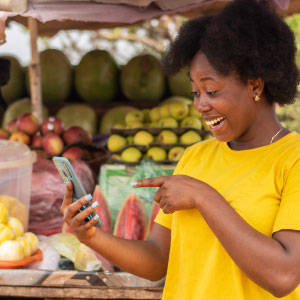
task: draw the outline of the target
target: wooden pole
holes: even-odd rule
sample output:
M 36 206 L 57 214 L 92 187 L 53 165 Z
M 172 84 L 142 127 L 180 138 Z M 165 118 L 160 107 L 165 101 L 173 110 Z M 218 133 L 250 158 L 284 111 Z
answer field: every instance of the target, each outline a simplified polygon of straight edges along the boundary
M 38 23 L 36 19 L 29 17 L 28 20 L 28 25 L 30 33 L 31 41 L 31 62 L 29 68 L 30 84 L 31 98 L 32 108 L 32 112 L 39 120 L 41 124 L 42 121 L 42 103 L 41 88 L 40 65 L 39 55 L 37 43 L 38 33 Z

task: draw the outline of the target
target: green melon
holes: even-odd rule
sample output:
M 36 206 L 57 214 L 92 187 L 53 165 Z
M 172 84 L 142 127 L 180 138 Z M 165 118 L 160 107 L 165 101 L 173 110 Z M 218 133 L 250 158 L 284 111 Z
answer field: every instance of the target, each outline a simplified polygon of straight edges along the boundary
M 105 134 L 111 133 L 110 132 L 112 127 L 116 124 L 121 124 L 125 125 L 125 117 L 127 113 L 131 111 L 136 109 L 135 107 L 131 106 L 127 106 L 123 105 L 125 106 L 120 106 L 112 108 L 106 111 L 104 115 L 103 115 L 101 119 L 100 124 L 99 132 Z
M 192 88 L 189 76 L 187 75 L 189 68 L 187 67 L 183 67 L 179 72 L 174 75 L 170 76 L 168 76 L 168 84 L 172 95 L 185 97 L 192 98 L 192 93 L 191 95 Z
M 166 79 L 161 69 L 160 64 L 157 58 L 151 55 L 145 54 L 133 58 L 126 64 L 122 70 L 121 75 L 121 87 L 124 94 L 129 100 L 134 101 L 159 101 L 163 97 L 166 83 Z
M 21 115 L 25 113 L 31 113 L 32 111 L 32 106 L 30 101 L 28 98 L 24 98 L 16 101 L 9 105 L 4 114 L 2 122 L 2 127 L 4 128 L 8 122 L 17 118 Z M 48 110 L 44 105 L 43 107 L 43 119 L 47 118 L 48 116 Z
M 119 72 L 118 67 L 114 59 L 107 51 L 103 50 L 93 50 L 84 55 L 75 70 L 75 87 L 77 92 L 82 99 L 88 102 L 107 102 L 112 100 L 115 96 L 118 90 L 119 82 Z
M 25 73 L 24 69 L 16 58 L 11 56 L 4 56 L 2 57 L 10 60 L 10 78 L 7 84 L 1 87 L 1 92 L 3 97 L 7 104 L 9 104 L 20 98 L 24 97 L 25 93 L 26 93 L 25 82 Z
M 97 116 L 96 111 L 89 106 L 85 104 L 69 104 L 60 109 L 57 113 L 56 116 L 62 120 L 64 124 L 64 128 L 66 129 L 72 126 L 78 126 L 84 129 L 89 132 L 89 133 L 94 134 L 96 133 L 97 125 Z
M 72 83 L 72 68 L 70 63 L 66 55 L 62 51 L 55 49 L 47 49 L 40 53 L 41 80 L 41 84 L 42 96 L 43 102 L 47 104 L 58 103 L 65 101 L 69 96 L 71 91 Z M 29 67 L 26 73 L 26 85 L 28 93 L 30 94 Z
M 163 100 L 160 104 L 160 105 L 174 102 L 181 102 L 188 105 L 193 103 L 193 101 L 189 98 L 184 97 L 180 96 L 172 96 L 170 97 L 169 97 Z

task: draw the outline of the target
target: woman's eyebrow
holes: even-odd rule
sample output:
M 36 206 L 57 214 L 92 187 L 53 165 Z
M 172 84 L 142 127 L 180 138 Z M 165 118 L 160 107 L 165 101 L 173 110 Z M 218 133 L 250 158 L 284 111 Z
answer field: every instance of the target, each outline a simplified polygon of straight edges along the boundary
M 203 81 L 209 80 L 214 81 L 216 81 L 216 80 L 210 77 L 205 77 L 200 79 L 201 83 Z

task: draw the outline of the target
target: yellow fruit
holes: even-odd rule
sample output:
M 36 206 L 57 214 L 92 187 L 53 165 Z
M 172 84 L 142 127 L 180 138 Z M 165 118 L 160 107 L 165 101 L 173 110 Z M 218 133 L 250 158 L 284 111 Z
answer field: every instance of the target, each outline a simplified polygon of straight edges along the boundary
M 13 240 L 15 237 L 15 235 L 13 229 L 3 224 L 0 224 L 0 244 L 4 242 L 5 241 L 9 240 Z
M 146 157 L 150 158 L 155 161 L 166 160 L 167 158 L 167 154 L 166 150 L 160 147 L 155 146 L 150 148 L 149 148 L 146 154 Z
M 193 130 L 189 130 L 180 136 L 180 142 L 183 144 L 189 144 L 187 145 L 193 144 L 197 142 L 201 141 L 201 137 L 199 133 Z
M 32 250 L 32 254 L 36 252 L 37 251 L 39 242 L 37 237 L 34 233 L 30 232 L 25 232 L 27 233 L 24 233 L 23 237 L 28 240 L 31 246 Z
M 114 134 L 109 137 L 107 144 L 108 149 L 113 152 L 113 151 L 117 151 L 123 148 L 127 143 L 126 138 L 119 135 Z
M 135 162 L 139 161 L 142 157 L 142 152 L 138 149 L 135 147 L 129 147 L 122 151 L 121 155 L 121 159 L 124 161 L 129 162 Z
M 0 203 L 0 224 L 6 224 L 8 219 L 8 212 L 6 206 L 2 203 Z
M 18 241 L 14 240 L 7 240 L 9 241 L 4 241 L 0 246 L 0 260 L 3 261 L 13 261 L 20 260 L 24 258 L 24 251 L 22 246 Z
M 149 132 L 144 130 L 140 130 L 134 135 L 133 139 L 133 143 L 139 145 L 147 145 L 152 142 L 154 141 L 154 136 L 150 133 Z
M 24 232 L 24 227 L 20 220 L 14 217 L 9 217 L 8 219 L 7 226 L 14 230 L 14 234 L 15 232 L 15 237 L 22 236 Z
M 20 236 L 16 238 L 16 242 L 17 241 L 22 245 L 24 254 L 24 258 L 26 258 L 30 256 L 32 255 L 30 254 L 33 254 L 31 245 L 29 241 L 23 237 Z
M 25 230 L 28 222 L 28 213 L 26 208 L 24 204 L 19 200 L 13 197 L 6 195 L 0 195 L 0 203 L 3 203 L 6 207 L 8 211 L 8 215 L 11 217 L 16 217 L 21 221 L 23 225 Z

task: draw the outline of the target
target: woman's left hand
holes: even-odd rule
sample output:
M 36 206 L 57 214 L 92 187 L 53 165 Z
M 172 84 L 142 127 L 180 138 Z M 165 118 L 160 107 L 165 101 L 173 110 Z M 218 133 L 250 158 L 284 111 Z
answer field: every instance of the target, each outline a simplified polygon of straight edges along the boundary
M 159 188 L 154 197 L 154 199 L 160 206 L 164 213 L 168 214 L 178 210 L 181 210 L 197 208 L 197 204 L 196 202 L 213 191 L 216 192 L 214 189 L 205 183 L 188 176 L 184 175 L 174 175 L 170 176 L 165 176 L 143 179 L 145 180 L 136 180 L 138 181 L 132 185 L 136 188 L 143 187 L 159 187 Z

